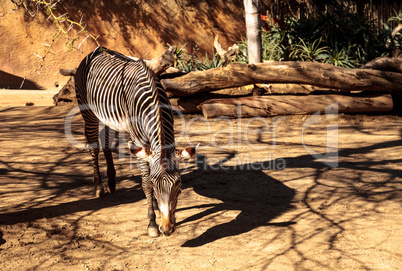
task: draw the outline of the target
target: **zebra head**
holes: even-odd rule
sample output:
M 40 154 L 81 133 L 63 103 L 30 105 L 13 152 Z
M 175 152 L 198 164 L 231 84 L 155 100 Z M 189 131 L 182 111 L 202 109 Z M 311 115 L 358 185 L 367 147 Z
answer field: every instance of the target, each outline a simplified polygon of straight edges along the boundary
M 171 235 L 175 229 L 175 221 L 176 223 L 175 213 L 177 205 L 178 197 L 181 191 L 181 184 L 182 184 L 178 162 L 183 159 L 189 159 L 194 157 L 196 149 L 195 147 L 189 147 L 183 150 L 167 151 L 151 151 L 148 149 L 135 146 L 129 141 L 129 146 L 130 152 L 138 158 L 147 161 L 149 164 L 150 172 L 149 177 L 153 187 L 153 194 L 156 198 L 161 215 L 161 222 L 159 228 L 160 232 L 167 236 Z

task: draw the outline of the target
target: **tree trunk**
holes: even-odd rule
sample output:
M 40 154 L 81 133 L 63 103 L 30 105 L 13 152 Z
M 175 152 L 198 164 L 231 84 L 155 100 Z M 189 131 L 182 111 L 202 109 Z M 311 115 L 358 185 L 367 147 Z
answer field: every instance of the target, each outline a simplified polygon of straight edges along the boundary
M 224 68 L 217 68 L 204 71 L 197 71 L 175 77 L 171 73 L 167 76 L 161 75 L 162 82 L 167 91 L 179 96 L 187 96 L 220 89 L 242 86 L 252 84 L 288 83 L 303 84 L 308 84 L 326 88 L 337 89 L 345 91 L 358 90 L 393 92 L 402 95 L 402 76 L 398 73 L 368 69 L 349 69 L 321 63 L 283 61 L 285 62 L 275 62 L 252 64 L 247 65 L 238 63 L 234 63 Z
M 250 64 L 262 62 L 262 50 L 261 27 L 261 19 L 260 14 L 261 0 L 244 0 L 245 16 L 246 25 L 247 33 L 248 57 Z
M 384 112 L 391 111 L 393 107 L 393 102 L 390 94 L 384 94 L 382 95 L 355 95 L 351 96 L 339 95 L 310 95 L 306 96 L 294 95 L 275 95 L 252 97 L 246 97 L 234 99 L 221 99 L 209 100 L 202 104 L 202 111 L 205 118 L 222 117 L 238 118 L 239 117 L 266 117 L 278 115 L 311 114 L 318 112 L 324 113 L 329 111 L 332 113 L 352 113 L 375 112 Z

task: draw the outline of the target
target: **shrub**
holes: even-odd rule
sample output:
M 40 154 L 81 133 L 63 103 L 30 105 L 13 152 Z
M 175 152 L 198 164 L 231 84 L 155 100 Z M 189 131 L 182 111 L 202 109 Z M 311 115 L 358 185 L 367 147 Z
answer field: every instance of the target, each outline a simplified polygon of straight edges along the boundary
M 318 13 L 314 16 L 297 19 L 293 17 L 286 18 L 284 23 L 286 27 L 282 28 L 276 23 L 271 24 L 269 31 L 262 30 L 262 40 L 263 60 L 273 60 L 277 61 L 290 60 L 324 62 L 343 67 L 356 68 L 368 62 L 377 57 L 384 56 L 390 56 L 394 48 L 401 48 L 401 35 L 398 33 L 392 43 L 390 41 L 390 35 L 392 31 L 385 23 L 383 30 L 375 27 L 375 22 L 361 15 L 357 14 L 344 5 L 333 5 L 327 7 L 326 11 L 322 13 Z M 236 59 L 238 61 L 247 63 L 247 39 L 243 39 L 238 44 L 241 49 L 239 54 Z M 395 12 L 395 16 L 390 18 L 388 21 L 402 22 L 402 11 Z
M 178 45 L 175 54 L 175 67 L 185 72 L 198 71 L 206 70 L 222 66 L 223 62 L 223 58 L 222 60 L 217 53 L 216 54 L 212 48 L 212 58 L 209 58 L 207 52 L 204 57 L 200 60 L 198 56 L 199 52 L 199 49 L 197 45 L 194 45 L 190 53 L 188 53 L 186 49 L 187 44 L 182 45 L 184 46 Z M 170 47 L 172 45 L 166 44 Z

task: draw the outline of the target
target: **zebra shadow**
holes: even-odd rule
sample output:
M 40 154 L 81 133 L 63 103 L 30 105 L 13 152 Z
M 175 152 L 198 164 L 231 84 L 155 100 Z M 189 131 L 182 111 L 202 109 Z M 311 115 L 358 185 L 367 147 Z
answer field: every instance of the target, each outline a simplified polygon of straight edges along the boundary
M 222 163 L 235 157 L 236 153 L 229 153 L 227 157 L 212 165 L 208 165 L 206 157 L 202 155 L 197 155 L 195 168 L 192 172 L 183 175 L 183 190 L 187 188 L 191 188 L 200 195 L 210 198 L 219 199 L 221 203 L 207 204 L 180 209 L 180 207 L 177 211 L 196 208 L 208 208 L 206 210 L 186 218 L 178 223 L 178 225 L 210 223 L 206 220 L 198 221 L 203 218 L 210 215 L 218 215 L 223 212 L 228 211 L 241 211 L 236 217 L 229 222 L 213 226 L 197 237 L 187 241 L 181 246 L 186 247 L 197 247 L 226 237 L 233 236 L 248 232 L 258 227 L 264 226 L 285 227 L 295 223 L 290 221 L 285 221 L 270 223 L 271 220 L 285 212 L 290 207 L 290 203 L 295 194 L 295 191 L 273 178 L 264 173 L 263 171 L 273 166 L 274 160 L 233 166 L 223 166 Z

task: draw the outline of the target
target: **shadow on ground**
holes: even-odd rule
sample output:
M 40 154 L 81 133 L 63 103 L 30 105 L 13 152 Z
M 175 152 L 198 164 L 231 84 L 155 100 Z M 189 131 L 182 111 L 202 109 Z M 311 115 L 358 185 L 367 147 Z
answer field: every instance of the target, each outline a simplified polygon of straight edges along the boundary
M 228 157 L 213 165 L 207 165 L 206 158 L 202 155 L 197 155 L 196 166 L 197 169 L 183 177 L 184 188 L 192 187 L 197 193 L 205 197 L 219 199 L 223 203 L 195 206 L 190 208 L 209 208 L 206 210 L 196 214 L 183 220 L 178 224 L 183 224 L 193 222 L 206 216 L 232 210 L 241 211 L 239 215 L 229 222 L 211 227 L 201 235 L 184 243 L 182 247 L 192 247 L 201 246 L 225 237 L 233 236 L 248 232 L 258 227 L 272 225 L 281 227 L 285 227 L 295 223 L 291 221 L 285 221 L 277 223 L 270 223 L 271 220 L 285 212 L 295 194 L 295 191 L 273 178 L 265 174 L 262 170 L 267 169 L 272 165 L 271 161 L 233 166 L 229 166 L 221 165 L 222 161 L 227 161 L 234 157 L 236 153 L 228 153 Z

